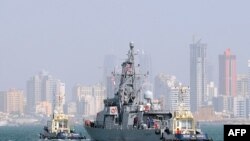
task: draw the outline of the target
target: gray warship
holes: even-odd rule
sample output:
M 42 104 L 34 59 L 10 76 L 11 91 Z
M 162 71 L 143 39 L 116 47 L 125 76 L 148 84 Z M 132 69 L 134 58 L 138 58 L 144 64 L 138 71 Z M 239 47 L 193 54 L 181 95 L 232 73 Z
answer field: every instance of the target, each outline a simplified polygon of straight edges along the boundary
M 149 141 L 160 140 L 162 137 L 162 133 L 167 126 L 167 122 L 172 116 L 172 114 L 168 112 L 159 110 L 157 103 L 153 103 L 152 99 L 146 95 L 147 102 L 143 102 L 139 101 L 140 87 L 136 84 L 139 78 L 139 74 L 136 74 L 135 67 L 134 54 L 134 47 L 133 43 L 130 43 L 130 49 L 128 52 L 128 57 L 122 64 L 122 71 L 120 75 L 120 80 L 119 87 L 117 91 L 112 99 L 105 99 L 104 102 L 105 107 L 103 111 L 97 113 L 96 120 L 93 121 L 85 120 L 85 128 L 91 138 L 97 141 Z
M 122 68 L 121 73 L 119 76 L 120 78 L 117 92 L 114 93 L 114 98 L 106 99 L 104 101 L 104 109 L 97 113 L 95 120 L 84 119 L 84 127 L 91 138 L 95 141 L 155 141 L 160 140 L 165 141 L 172 140 L 194 140 L 209 141 L 206 135 L 200 136 L 199 140 L 194 134 L 197 132 L 191 132 L 193 133 L 190 137 L 184 136 L 180 136 L 182 133 L 174 131 L 172 127 L 176 127 L 176 125 L 170 122 L 176 122 L 178 119 L 178 117 L 172 120 L 172 113 L 165 111 L 160 108 L 160 103 L 153 100 L 151 94 L 146 92 L 144 95 L 144 99 L 145 100 L 141 101 L 140 96 L 142 94 L 141 90 L 141 86 L 138 85 L 140 77 L 137 77 L 141 75 L 136 73 L 135 64 L 135 56 L 134 47 L 133 43 L 130 43 L 130 48 L 128 52 L 128 58 L 121 64 Z

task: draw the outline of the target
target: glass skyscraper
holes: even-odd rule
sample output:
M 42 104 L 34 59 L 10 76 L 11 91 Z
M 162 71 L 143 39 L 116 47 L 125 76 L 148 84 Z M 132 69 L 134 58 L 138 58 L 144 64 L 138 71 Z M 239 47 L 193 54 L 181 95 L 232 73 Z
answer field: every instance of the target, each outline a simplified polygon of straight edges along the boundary
M 198 42 L 191 44 L 190 45 L 190 99 L 191 111 L 194 112 L 198 111 L 199 107 L 201 107 L 205 102 L 206 89 L 207 85 L 206 76 L 206 49 L 207 45 L 203 43 L 200 42 L 200 39 Z
M 223 55 L 219 55 L 219 94 L 229 96 L 236 96 L 237 86 L 237 81 L 236 64 L 236 56 L 231 54 L 231 52 L 229 48 L 226 50 Z

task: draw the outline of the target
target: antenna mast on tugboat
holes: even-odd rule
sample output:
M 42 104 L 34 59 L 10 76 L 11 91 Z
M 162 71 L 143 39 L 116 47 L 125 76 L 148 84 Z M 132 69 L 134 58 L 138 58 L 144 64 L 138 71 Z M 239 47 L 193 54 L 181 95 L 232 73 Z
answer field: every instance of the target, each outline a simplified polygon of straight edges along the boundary
M 180 86 L 179 88 L 178 97 L 178 108 L 181 110 L 187 110 L 185 109 L 184 100 L 184 94 L 187 94 L 187 87 Z

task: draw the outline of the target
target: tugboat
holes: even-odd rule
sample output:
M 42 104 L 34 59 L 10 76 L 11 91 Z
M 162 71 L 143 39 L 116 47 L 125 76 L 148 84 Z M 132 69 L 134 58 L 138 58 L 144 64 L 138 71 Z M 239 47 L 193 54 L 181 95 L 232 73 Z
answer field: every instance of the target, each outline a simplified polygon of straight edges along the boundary
M 173 117 L 174 118 L 170 119 L 169 126 L 170 127 L 166 128 L 164 133 L 163 134 L 163 141 L 173 141 L 173 137 L 174 139 L 174 141 L 191 141 L 189 140 L 196 141 L 213 141 L 211 137 L 210 139 L 207 134 L 202 132 L 200 128 L 198 127 L 197 126 L 196 122 L 190 110 L 187 110 L 184 105 L 184 97 L 183 97 L 186 93 L 186 91 L 187 87 L 181 87 L 179 88 L 178 101 L 178 109 L 174 111 Z
M 59 103 L 57 107 L 56 105 L 55 111 L 54 109 L 53 115 L 51 120 L 47 121 L 47 126 L 44 126 L 43 133 L 40 133 L 40 139 L 68 139 L 79 140 L 86 139 L 86 137 L 81 135 L 81 134 L 75 132 L 75 130 L 70 128 L 69 119 L 68 115 L 64 114 L 62 108 L 61 102 L 61 98 L 59 95 Z
M 170 112 L 161 110 L 160 104 L 152 99 L 152 92 L 146 90 L 144 97 L 144 101 L 140 99 L 142 91 L 142 83 L 141 78 L 145 76 L 144 74 L 137 74 L 135 66 L 140 66 L 135 64 L 134 57 L 134 47 L 133 43 L 130 43 L 130 49 L 128 52 L 128 58 L 122 63 L 122 67 L 121 74 L 115 74 L 120 77 L 119 81 L 120 81 L 119 85 L 117 86 L 118 90 L 114 94 L 114 98 L 106 99 L 104 101 L 104 108 L 102 111 L 98 112 L 95 120 L 84 119 L 84 126 L 86 130 L 92 139 L 96 141 L 155 141 L 163 139 L 163 133 L 167 125 L 168 120 L 171 119 L 172 115 Z

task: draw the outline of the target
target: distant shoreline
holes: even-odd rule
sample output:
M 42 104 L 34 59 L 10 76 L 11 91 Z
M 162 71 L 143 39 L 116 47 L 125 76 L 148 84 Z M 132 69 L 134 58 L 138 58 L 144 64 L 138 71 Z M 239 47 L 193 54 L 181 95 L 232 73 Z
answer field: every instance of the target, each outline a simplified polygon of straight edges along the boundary
M 250 126 L 250 119 L 225 119 L 221 120 L 198 120 L 197 122 L 201 123 L 202 124 L 249 124 Z

